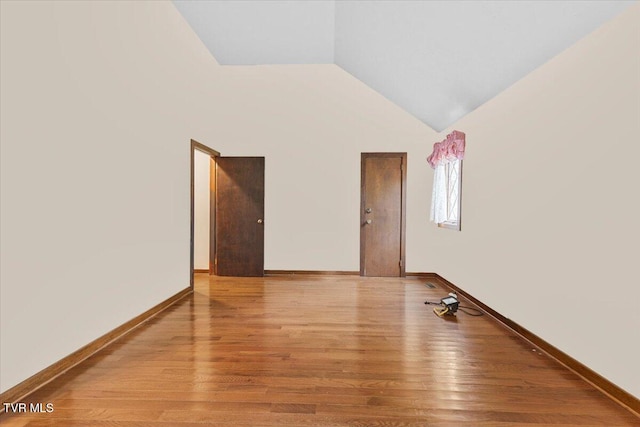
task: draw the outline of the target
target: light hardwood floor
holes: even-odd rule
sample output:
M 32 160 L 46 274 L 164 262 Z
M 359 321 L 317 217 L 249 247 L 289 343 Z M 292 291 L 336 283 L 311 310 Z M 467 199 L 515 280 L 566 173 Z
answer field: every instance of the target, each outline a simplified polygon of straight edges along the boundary
M 460 312 L 454 320 L 436 317 L 424 300 L 438 300 L 449 292 L 440 285 L 434 290 L 425 286 L 426 278 L 363 278 L 355 276 L 280 276 L 261 278 L 219 278 L 197 273 L 194 293 L 30 396 L 24 402 L 53 403 L 52 413 L 3 414 L 0 419 L 1 426 L 179 426 L 518 426 L 639 426 L 640 419 L 489 317 L 472 317 Z

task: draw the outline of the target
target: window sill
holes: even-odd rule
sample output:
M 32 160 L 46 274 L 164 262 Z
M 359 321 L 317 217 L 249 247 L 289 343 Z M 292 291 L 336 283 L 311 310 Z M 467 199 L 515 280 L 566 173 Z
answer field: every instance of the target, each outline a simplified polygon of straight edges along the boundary
M 439 223 L 437 224 L 439 228 L 444 228 L 459 231 L 461 230 L 460 223 L 458 222 L 452 223 L 454 222 L 446 222 L 444 223 Z

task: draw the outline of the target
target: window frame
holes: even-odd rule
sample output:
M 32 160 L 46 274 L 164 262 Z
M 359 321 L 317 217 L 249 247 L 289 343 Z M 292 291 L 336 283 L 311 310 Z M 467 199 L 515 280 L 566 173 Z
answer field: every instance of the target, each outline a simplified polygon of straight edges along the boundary
M 447 200 L 446 200 L 448 206 L 450 205 L 451 186 L 450 179 L 450 167 L 456 162 L 460 162 L 458 174 L 457 187 L 457 193 L 458 197 L 457 204 L 457 220 L 453 221 L 445 221 L 437 224 L 438 227 L 452 230 L 461 231 L 462 191 L 463 159 L 458 159 L 458 160 L 445 164 L 446 188 Z M 448 215 L 450 211 L 447 206 Z

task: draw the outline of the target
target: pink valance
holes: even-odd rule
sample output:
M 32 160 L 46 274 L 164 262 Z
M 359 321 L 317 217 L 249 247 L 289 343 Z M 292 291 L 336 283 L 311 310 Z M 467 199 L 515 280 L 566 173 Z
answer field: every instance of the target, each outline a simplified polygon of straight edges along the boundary
M 464 158 L 465 144 L 465 133 L 455 130 L 454 130 L 442 141 L 434 144 L 433 151 L 431 155 L 426 159 L 433 169 L 440 164 Z

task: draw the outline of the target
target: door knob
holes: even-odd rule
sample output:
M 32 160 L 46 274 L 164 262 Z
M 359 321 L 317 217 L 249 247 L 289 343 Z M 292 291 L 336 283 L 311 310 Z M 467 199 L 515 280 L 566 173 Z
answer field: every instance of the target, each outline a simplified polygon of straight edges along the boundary
M 369 218 L 367 221 L 366 219 L 366 224 L 371 224 L 372 222 L 371 218 L 370 220 Z
M 258 219 L 257 222 L 258 224 L 262 224 L 263 222 L 263 220 L 262 219 Z

